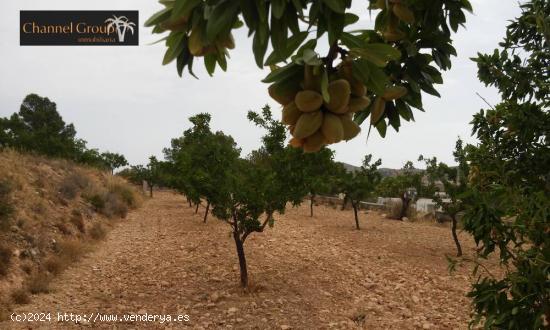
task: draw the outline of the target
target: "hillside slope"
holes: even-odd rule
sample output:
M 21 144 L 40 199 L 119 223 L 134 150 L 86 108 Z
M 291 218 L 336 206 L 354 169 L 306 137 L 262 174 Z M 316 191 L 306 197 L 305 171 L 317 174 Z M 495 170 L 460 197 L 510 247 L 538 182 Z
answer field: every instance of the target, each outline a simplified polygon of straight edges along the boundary
M 22 154 L 8 150 L 0 151 L 0 311 L 6 312 L 13 304 L 28 303 L 31 294 L 48 291 L 48 285 L 51 279 L 60 273 L 89 249 L 90 243 L 102 239 L 110 225 L 115 219 L 125 218 L 129 209 L 137 207 L 140 202 L 140 196 L 126 181 L 89 167 L 79 166 L 69 161 Z

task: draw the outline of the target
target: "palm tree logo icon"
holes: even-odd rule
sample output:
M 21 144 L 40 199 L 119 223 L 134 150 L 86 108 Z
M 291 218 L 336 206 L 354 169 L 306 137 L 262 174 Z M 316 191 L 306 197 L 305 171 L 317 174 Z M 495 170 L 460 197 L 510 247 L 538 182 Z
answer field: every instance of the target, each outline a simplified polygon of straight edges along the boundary
M 119 42 L 124 42 L 126 31 L 129 30 L 133 36 L 134 32 L 134 28 L 135 24 L 136 23 L 130 22 L 126 16 L 122 16 L 118 17 L 115 15 L 113 15 L 113 18 L 108 18 L 104 23 L 108 23 L 107 28 L 110 29 L 111 27 L 115 27 L 118 35 Z

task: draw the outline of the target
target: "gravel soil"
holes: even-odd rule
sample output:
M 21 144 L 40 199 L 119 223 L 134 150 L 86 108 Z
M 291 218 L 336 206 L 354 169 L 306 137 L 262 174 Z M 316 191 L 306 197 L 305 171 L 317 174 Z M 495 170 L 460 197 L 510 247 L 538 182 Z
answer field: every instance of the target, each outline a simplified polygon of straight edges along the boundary
M 309 217 L 308 203 L 296 208 L 289 208 L 284 215 L 276 216 L 275 226 L 249 236 L 245 244 L 251 288 L 244 290 L 239 287 L 239 272 L 235 247 L 228 225 L 212 217 L 202 223 L 203 207 L 197 215 L 182 196 L 169 192 L 159 192 L 139 209 L 130 213 L 127 220 L 117 223 L 104 242 L 53 281 L 51 293 L 33 296 L 31 304 L 18 307 L 15 312 L 51 313 L 52 322 L 0 322 L 0 328 L 40 329 L 89 327 L 115 329 L 222 329 L 466 329 L 469 321 L 470 301 L 465 296 L 470 287 L 471 264 L 460 265 L 453 274 L 449 274 L 445 255 L 454 256 L 455 250 L 448 225 L 388 220 L 376 212 L 360 213 L 361 230 L 355 230 L 352 210 L 342 211 L 321 205 L 314 208 L 314 218 Z M 144 322 L 120 320 L 122 314 L 146 314 L 187 315 L 189 322 Z M 57 312 L 88 316 L 92 313 L 119 315 L 118 322 L 83 321 L 79 322 L 57 322 Z M 460 236 L 466 256 L 472 256 L 475 246 L 472 239 L 464 232 Z

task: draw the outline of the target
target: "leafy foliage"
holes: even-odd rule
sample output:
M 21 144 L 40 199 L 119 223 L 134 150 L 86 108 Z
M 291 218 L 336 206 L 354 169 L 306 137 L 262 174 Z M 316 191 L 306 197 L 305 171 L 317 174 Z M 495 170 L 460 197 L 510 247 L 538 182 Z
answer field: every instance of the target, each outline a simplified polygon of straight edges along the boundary
M 116 153 L 108 152 L 104 152 L 100 155 L 104 162 L 112 172 L 116 169 L 123 166 L 127 166 L 128 162 L 124 156 L 120 154 Z
M 373 196 L 377 186 L 381 179 L 381 175 L 378 171 L 378 168 L 382 163 L 380 159 L 371 164 L 372 156 L 370 154 L 365 156 L 363 163 L 360 169 L 352 172 L 342 171 L 338 179 L 338 183 L 339 191 L 344 194 L 344 201 L 349 200 L 351 203 L 354 210 L 356 225 L 356 229 L 360 230 L 357 212 L 359 207 L 359 202 L 367 199 Z
M 426 164 L 426 172 L 427 176 L 431 182 L 438 180 L 443 184 L 445 193 L 448 200 L 444 200 L 441 196 L 436 194 L 433 198 L 437 207 L 442 209 L 444 213 L 450 216 L 452 223 L 451 229 L 453 238 L 457 248 L 457 256 L 462 256 L 462 249 L 456 233 L 458 219 L 457 218 L 458 214 L 465 212 L 468 201 L 467 194 L 469 188 L 467 179 L 469 174 L 469 166 L 466 157 L 466 152 L 463 146 L 463 142 L 460 138 L 456 143 L 456 147 L 454 153 L 455 160 L 458 164 L 458 168 L 452 168 L 444 163 L 438 162 L 436 157 L 430 158 L 425 158 L 421 155 L 418 160 L 424 160 Z
M 123 155 L 107 152 L 101 153 L 96 149 L 88 149 L 84 140 L 76 138 L 76 131 L 73 124 L 66 124 L 57 110 L 57 105 L 47 98 L 34 94 L 29 94 L 24 98 L 19 112 L 8 118 L 0 118 L 0 148 L 7 147 L 27 152 L 32 152 L 48 156 L 69 159 L 81 163 L 103 169 L 107 168 L 112 170 L 128 164 Z
M 478 146 L 471 146 L 467 148 L 470 165 L 471 205 L 465 216 L 465 229 L 471 233 L 479 247 L 479 256 L 485 258 L 497 251 L 501 263 L 507 266 L 505 275 L 501 278 L 480 276 L 470 292 L 476 316 L 474 324 L 483 320 L 486 328 L 495 327 L 513 329 L 546 329 L 550 320 L 550 283 L 548 279 L 550 267 L 550 188 L 548 168 L 550 161 L 548 134 L 550 130 L 549 97 L 550 37 L 550 2 L 541 0 L 533 0 L 521 5 L 522 14 L 509 25 L 500 49 L 489 55 L 480 54 L 475 60 L 478 64 L 478 74 L 481 81 L 488 85 L 497 86 L 504 100 L 492 109 L 480 111 L 473 119 L 473 132 L 480 142 Z
M 211 76 L 217 66 L 226 71 L 229 54 L 228 50 L 236 46 L 231 31 L 246 25 L 249 36 L 253 38 L 252 49 L 258 67 L 271 66 L 276 69 L 263 80 L 285 90 L 303 80 L 305 64 L 315 67 L 314 71 L 322 77 L 323 96 L 327 97 L 328 76 L 335 74 L 336 66 L 332 63 L 339 56 L 353 65 L 353 77 L 367 86 L 371 97 L 383 95 L 386 88 L 396 85 L 407 87 L 407 96 L 386 103 L 382 114 L 372 123 L 377 129 L 381 136 L 385 136 L 388 125 L 398 131 L 402 119 L 406 121 L 414 120 L 412 107 L 423 111 L 421 92 L 439 96 L 434 84 L 442 84 L 441 70 L 448 70 L 451 66 L 451 56 L 456 56 L 456 51 L 452 45 L 451 31 L 456 32 L 465 21 L 465 11 L 471 11 L 469 0 L 418 0 L 396 1 L 370 0 L 369 11 L 380 9 L 376 16 L 374 29 L 356 30 L 349 26 L 359 20 L 358 13 L 348 12 L 353 1 L 312 1 L 308 0 L 288 1 L 222 1 L 177 0 L 161 2 L 165 7 L 149 18 L 144 26 L 153 27 L 153 33 L 169 32 L 163 40 L 167 48 L 162 64 L 177 61 L 177 71 L 181 75 L 186 67 L 193 76 L 193 62 L 199 57 L 204 57 L 204 65 Z M 328 54 L 321 58 L 314 50 L 325 35 L 330 47 Z M 355 121 L 361 124 L 372 112 L 372 106 L 356 114 Z M 288 63 L 280 68 L 276 65 L 284 62 Z M 266 59 L 269 44 L 272 50 Z

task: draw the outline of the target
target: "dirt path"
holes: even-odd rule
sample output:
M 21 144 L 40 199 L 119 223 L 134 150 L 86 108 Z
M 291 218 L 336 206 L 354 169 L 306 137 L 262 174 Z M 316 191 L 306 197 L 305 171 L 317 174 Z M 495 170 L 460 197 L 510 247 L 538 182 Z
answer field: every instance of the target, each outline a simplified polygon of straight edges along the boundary
M 275 227 L 262 234 L 252 234 L 245 244 L 252 291 L 245 294 L 238 286 L 238 269 L 235 248 L 227 225 L 213 218 L 203 225 L 201 211 L 197 215 L 186 205 L 183 197 L 167 192 L 161 192 L 115 227 L 96 250 L 53 281 L 52 293 L 33 297 L 32 304 L 18 308 L 17 312 L 51 312 L 52 323 L 23 323 L 5 322 L 0 328 L 69 328 L 85 326 L 108 328 L 186 328 L 325 329 L 329 328 L 408 329 L 462 329 L 467 327 L 469 302 L 464 296 L 468 289 L 469 267 L 460 268 L 456 274 L 448 275 L 444 253 L 455 254 L 448 227 L 416 223 L 405 223 L 382 219 L 376 214 L 361 215 L 362 231 L 355 230 L 351 211 L 340 211 L 321 206 L 315 208 L 315 218 L 309 218 L 307 205 L 287 211 L 286 215 L 278 217 Z M 103 322 L 76 324 L 69 322 L 57 322 L 57 312 L 80 314 L 100 313 L 105 314 L 188 314 L 190 322 Z M 461 234 L 466 255 L 472 252 L 473 242 Z

